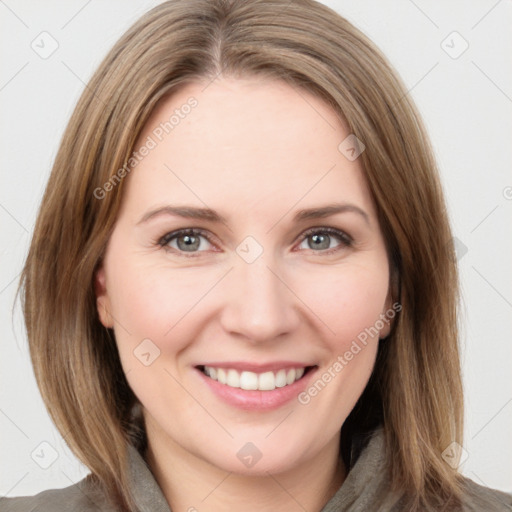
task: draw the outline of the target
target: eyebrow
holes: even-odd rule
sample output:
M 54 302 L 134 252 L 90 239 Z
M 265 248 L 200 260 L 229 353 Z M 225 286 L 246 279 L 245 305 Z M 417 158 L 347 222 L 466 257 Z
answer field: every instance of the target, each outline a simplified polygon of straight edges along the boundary
M 142 216 L 138 224 L 144 223 L 156 217 L 164 215 L 169 215 L 192 219 L 198 219 L 218 223 L 228 224 L 226 218 L 213 209 L 207 208 L 201 208 L 190 206 L 174 206 L 168 205 L 151 210 Z M 340 213 L 352 212 L 362 216 L 366 223 L 370 225 L 369 215 L 362 209 L 354 204 L 346 203 L 335 203 L 324 206 L 298 210 L 293 218 L 293 222 L 299 222 L 307 220 L 325 218 Z

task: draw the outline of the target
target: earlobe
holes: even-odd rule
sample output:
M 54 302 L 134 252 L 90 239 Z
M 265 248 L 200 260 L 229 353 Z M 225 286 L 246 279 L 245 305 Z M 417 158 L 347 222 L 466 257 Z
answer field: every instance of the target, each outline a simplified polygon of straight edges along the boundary
M 381 314 L 381 317 L 383 326 L 379 334 L 379 339 L 383 339 L 389 336 L 394 320 L 395 312 L 392 306 L 393 302 L 393 294 L 390 288 L 385 303 L 384 309 Z
M 110 311 L 110 303 L 107 291 L 105 271 L 102 265 L 96 272 L 94 278 L 94 286 L 96 298 L 96 304 L 99 318 L 103 326 L 107 328 L 113 328 L 113 320 Z
M 390 320 L 387 316 L 385 311 L 380 318 L 384 318 L 383 319 L 382 321 L 384 325 L 382 329 L 380 330 L 379 337 L 380 340 L 384 339 L 388 337 L 390 333 L 392 324 L 392 320 Z
M 382 310 L 381 318 L 384 325 L 382 329 L 380 330 L 379 339 L 384 339 L 389 335 L 394 324 L 396 315 L 401 308 L 395 309 L 398 303 L 397 300 L 399 296 L 399 291 L 400 283 L 398 271 L 394 266 L 390 270 L 390 275 L 388 291 L 383 312 Z

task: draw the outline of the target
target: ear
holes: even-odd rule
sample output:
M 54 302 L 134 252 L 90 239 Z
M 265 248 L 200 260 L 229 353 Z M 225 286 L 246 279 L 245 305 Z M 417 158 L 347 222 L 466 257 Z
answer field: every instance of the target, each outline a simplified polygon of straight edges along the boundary
M 394 319 L 397 313 L 401 308 L 397 310 L 397 304 L 396 299 L 399 293 L 399 282 L 397 270 L 392 269 L 390 276 L 390 282 L 384 308 L 381 315 L 384 325 L 383 329 L 380 330 L 379 338 L 382 339 L 386 338 L 390 333 L 395 320 Z
M 383 339 L 387 337 L 390 333 L 393 321 L 390 317 L 389 311 L 392 310 L 392 294 L 390 290 L 386 299 L 384 307 L 380 317 L 382 319 L 383 327 L 380 331 L 379 335 L 379 339 Z
M 113 328 L 113 319 L 110 313 L 111 309 L 110 301 L 107 292 L 105 271 L 102 264 L 95 273 L 94 278 L 94 286 L 96 298 L 96 305 L 99 317 L 100 320 L 104 327 L 109 328 Z

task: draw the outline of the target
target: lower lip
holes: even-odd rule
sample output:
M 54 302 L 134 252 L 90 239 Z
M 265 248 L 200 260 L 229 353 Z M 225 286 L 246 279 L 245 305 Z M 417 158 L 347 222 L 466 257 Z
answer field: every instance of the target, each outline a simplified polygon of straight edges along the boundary
M 234 388 L 210 378 L 204 374 L 201 370 L 196 368 L 196 370 L 204 382 L 213 392 L 219 398 L 230 405 L 241 409 L 250 410 L 269 410 L 276 409 L 296 398 L 306 388 L 311 377 L 316 371 L 317 368 L 312 368 L 300 379 L 294 382 L 293 384 L 267 391 L 251 390 L 250 391 L 239 388 Z

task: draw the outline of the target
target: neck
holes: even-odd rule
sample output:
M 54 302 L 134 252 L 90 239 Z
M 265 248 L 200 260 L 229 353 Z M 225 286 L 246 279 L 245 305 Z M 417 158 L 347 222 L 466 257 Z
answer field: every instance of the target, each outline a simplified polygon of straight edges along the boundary
M 247 512 L 262 512 L 280 510 L 307 510 L 313 512 L 319 512 L 338 490 L 345 478 L 345 468 L 339 456 L 339 435 L 334 438 L 316 455 L 289 470 L 262 476 L 248 476 L 226 471 L 191 453 L 175 443 L 167 437 L 164 442 L 148 431 L 148 440 L 147 461 L 172 511 L 188 511 L 213 512 L 229 510 L 243 510 Z

